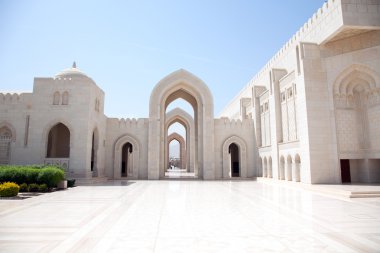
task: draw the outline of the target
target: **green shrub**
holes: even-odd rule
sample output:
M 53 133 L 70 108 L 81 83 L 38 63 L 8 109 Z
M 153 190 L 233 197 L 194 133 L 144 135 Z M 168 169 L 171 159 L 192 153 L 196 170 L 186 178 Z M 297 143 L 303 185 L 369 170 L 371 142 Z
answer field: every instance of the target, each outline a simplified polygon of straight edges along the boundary
M 7 182 L 0 184 L 0 197 L 10 197 L 17 196 L 18 192 L 19 192 L 19 188 L 18 184 L 11 182 Z
M 33 183 L 29 185 L 29 191 L 32 192 L 38 192 L 39 190 L 39 185 L 35 183 Z
M 75 185 L 75 181 L 77 180 L 73 179 L 68 179 L 67 182 L 67 186 L 70 187 L 74 187 Z
M 41 169 L 39 174 L 37 178 L 37 182 L 40 184 L 41 184 L 45 183 L 49 188 L 56 187 L 58 183 L 59 182 L 64 179 L 64 171 L 55 167 L 47 167 L 42 169 Z
M 29 188 L 27 184 L 25 183 L 21 183 L 19 187 L 20 187 L 19 192 L 28 192 L 29 190 Z
M 39 184 L 39 187 L 38 191 L 41 192 L 47 192 L 48 190 L 48 186 L 45 184 L 41 184 L 40 186 Z
M 58 182 L 64 179 L 64 172 L 61 168 L 54 166 L 40 166 L 36 165 L 24 166 L 14 166 L 0 166 L 0 182 L 5 182 L 10 181 L 19 184 L 25 183 L 30 184 L 35 183 L 42 184 L 46 184 L 49 188 L 56 187 Z

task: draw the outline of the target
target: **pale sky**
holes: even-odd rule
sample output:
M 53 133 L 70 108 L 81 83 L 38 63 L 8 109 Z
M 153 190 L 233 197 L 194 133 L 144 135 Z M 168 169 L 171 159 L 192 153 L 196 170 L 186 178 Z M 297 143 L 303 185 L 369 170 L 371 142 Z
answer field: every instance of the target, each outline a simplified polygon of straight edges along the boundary
M 90 1 L 68 0 L 0 0 L 0 90 L 32 91 L 34 77 L 50 77 L 65 68 L 70 67 L 75 59 L 78 67 L 95 81 L 106 93 L 105 112 L 108 117 L 148 117 L 149 96 L 154 86 L 164 77 L 174 71 L 183 68 L 191 72 L 203 80 L 209 87 L 214 97 L 214 114 L 218 115 L 224 107 L 307 20 L 323 4 L 324 0 L 242 1 L 213 0 L 175 1 Z

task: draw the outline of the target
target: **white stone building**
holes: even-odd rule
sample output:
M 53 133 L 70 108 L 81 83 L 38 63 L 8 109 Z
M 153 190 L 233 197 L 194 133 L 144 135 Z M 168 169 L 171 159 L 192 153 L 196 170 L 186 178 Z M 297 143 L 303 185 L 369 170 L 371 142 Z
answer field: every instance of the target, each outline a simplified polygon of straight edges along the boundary
M 102 178 L 163 179 L 169 163 L 169 142 L 175 138 L 181 145 L 181 167 L 199 179 L 244 178 L 262 176 L 280 180 L 290 180 L 307 183 L 380 182 L 380 0 L 328 0 L 243 89 L 222 112 L 219 118 L 214 118 L 213 98 L 206 84 L 198 78 L 185 70 L 179 70 L 162 79 L 152 91 L 149 103 L 149 118 L 133 119 L 108 118 L 103 111 L 104 93 L 93 80 L 74 66 L 50 78 L 35 78 L 32 93 L 10 94 L 0 94 L 0 164 L 58 164 L 66 169 L 70 177 L 88 180 Z M 193 108 L 194 116 L 178 108 L 167 112 L 168 105 L 179 98 L 185 99 Z M 178 121 L 187 130 L 182 140 L 177 134 L 168 135 L 169 126 Z

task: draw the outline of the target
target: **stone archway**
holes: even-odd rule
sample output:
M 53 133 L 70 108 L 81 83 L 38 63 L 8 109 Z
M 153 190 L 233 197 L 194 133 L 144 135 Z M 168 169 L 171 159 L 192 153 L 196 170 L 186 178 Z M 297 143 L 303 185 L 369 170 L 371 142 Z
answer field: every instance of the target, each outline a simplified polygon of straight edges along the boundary
M 148 175 L 148 179 L 158 179 L 164 177 L 166 152 L 165 151 L 165 127 L 166 109 L 168 105 L 176 99 L 181 98 L 188 102 L 193 107 L 194 113 L 195 151 L 195 160 L 197 164 L 195 173 L 198 177 L 206 179 L 215 179 L 214 156 L 214 134 L 213 99 L 210 91 L 203 81 L 187 71 L 180 69 L 161 80 L 155 87 L 152 92 L 150 99 L 149 126 L 149 134 Z
M 240 165 L 239 171 L 240 177 L 245 178 L 247 177 L 247 148 L 246 144 L 244 140 L 237 136 L 231 136 L 224 141 L 222 148 L 223 168 L 222 178 L 228 178 L 232 177 L 231 166 L 230 151 L 231 144 L 235 144 L 238 148 L 239 158 L 239 167 Z
M 180 108 L 176 108 L 166 113 L 166 118 L 165 129 L 166 131 L 165 136 L 167 139 L 167 132 L 170 125 L 174 123 L 179 123 L 185 127 L 186 133 L 186 167 L 188 172 L 194 172 L 195 170 L 194 166 L 196 165 L 195 158 L 195 139 L 194 124 L 194 120 L 190 114 Z M 169 142 L 166 140 L 167 144 Z M 169 151 L 165 152 L 166 153 Z
M 70 156 L 70 131 L 68 127 L 62 123 L 58 123 L 50 129 L 48 136 L 47 148 L 46 155 L 47 158 L 69 158 Z
M 123 175 L 122 174 L 122 162 L 123 154 L 122 156 L 123 147 L 125 147 L 125 144 L 130 144 L 131 149 L 128 149 L 128 152 L 130 152 L 129 162 L 131 167 L 131 173 L 126 176 L 130 178 L 137 179 L 138 177 L 138 171 L 140 164 L 140 154 L 141 146 L 137 139 L 133 137 L 130 135 L 123 135 L 117 139 L 114 145 L 114 155 L 113 174 L 113 178 L 116 179 L 121 179 Z
M 170 142 L 174 140 L 176 140 L 179 142 L 180 148 L 180 169 L 186 169 L 186 159 L 187 161 L 186 152 L 186 147 L 185 149 L 186 144 L 185 140 L 182 136 L 177 133 L 171 133 L 167 138 L 167 150 L 169 151 L 169 146 Z M 167 156 L 168 154 L 167 159 L 168 163 L 167 164 L 167 169 L 169 165 L 169 153 L 168 151 Z
M 74 141 L 73 141 L 75 137 L 73 127 L 66 121 L 62 119 L 55 119 L 45 126 L 43 132 L 43 138 L 44 152 L 43 156 L 45 157 L 43 163 L 47 165 L 54 165 L 59 166 L 64 169 L 68 173 L 73 173 L 70 170 L 70 158 L 73 154 L 71 153 L 73 149 L 74 145 Z M 61 126 L 64 130 L 66 136 L 64 139 L 66 143 L 62 143 L 55 137 L 60 137 L 51 131 L 56 127 Z M 65 147 L 65 153 L 59 152 L 59 154 L 51 150 L 52 145 L 63 146 Z

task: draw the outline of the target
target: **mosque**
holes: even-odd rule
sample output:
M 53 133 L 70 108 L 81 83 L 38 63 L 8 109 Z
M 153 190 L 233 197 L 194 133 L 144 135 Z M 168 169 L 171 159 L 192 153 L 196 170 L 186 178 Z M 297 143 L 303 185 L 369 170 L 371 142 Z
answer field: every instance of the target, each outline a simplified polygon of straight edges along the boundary
M 230 102 L 218 117 L 214 116 L 213 97 L 208 87 L 199 77 L 182 69 L 176 71 L 163 78 L 152 90 L 149 103 L 149 118 L 129 119 L 108 118 L 104 113 L 105 94 L 95 81 L 78 69 L 74 63 L 72 68 L 64 70 L 53 77 L 35 78 L 32 93 L 0 93 L 0 164 L 54 164 L 63 167 L 69 177 L 85 181 L 93 181 L 105 179 L 166 179 L 169 166 L 169 144 L 173 139 L 180 143 L 180 168 L 193 178 L 208 180 L 265 177 L 275 180 L 283 180 L 313 184 L 319 183 L 380 182 L 380 4 L 378 0 L 328 0 L 292 37 Z M 169 105 L 177 99 L 183 99 L 193 107 L 193 115 L 180 108 L 167 110 Z M 186 130 L 185 136 L 167 131 L 175 123 L 181 124 Z

